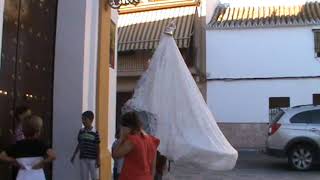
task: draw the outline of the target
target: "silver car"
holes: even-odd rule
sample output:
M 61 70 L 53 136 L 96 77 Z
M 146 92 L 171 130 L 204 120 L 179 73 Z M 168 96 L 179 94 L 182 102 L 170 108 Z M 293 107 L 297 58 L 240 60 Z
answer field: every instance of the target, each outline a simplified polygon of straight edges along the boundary
M 286 109 L 282 109 L 277 113 L 275 117 L 270 124 L 269 127 L 268 137 L 266 145 L 266 152 L 270 155 L 281 157 L 288 157 L 288 162 L 294 169 L 303 171 L 308 170 L 312 167 L 319 158 L 320 142 L 320 106 L 308 105 L 304 105 L 302 106 L 298 106 Z

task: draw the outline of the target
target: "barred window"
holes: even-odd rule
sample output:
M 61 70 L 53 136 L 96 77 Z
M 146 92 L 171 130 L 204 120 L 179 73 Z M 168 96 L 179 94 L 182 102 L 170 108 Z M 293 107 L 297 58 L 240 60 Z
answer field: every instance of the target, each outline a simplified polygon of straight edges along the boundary
M 313 94 L 313 104 L 316 105 L 320 105 L 320 94 Z
M 281 109 L 290 107 L 290 97 L 270 97 L 269 100 L 269 121 L 271 122 L 275 122 L 273 121 L 279 117 L 279 112 L 280 114 L 282 110 Z
M 315 50 L 315 55 L 316 57 L 320 57 L 320 29 L 312 31 L 314 32 L 314 36 Z
M 290 107 L 290 97 L 270 97 L 269 100 L 269 109 L 282 108 Z

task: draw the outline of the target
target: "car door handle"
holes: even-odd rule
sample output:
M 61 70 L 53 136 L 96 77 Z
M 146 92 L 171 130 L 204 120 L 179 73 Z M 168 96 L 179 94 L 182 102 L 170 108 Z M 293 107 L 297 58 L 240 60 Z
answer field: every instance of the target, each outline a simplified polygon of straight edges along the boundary
M 311 132 L 319 132 L 319 130 L 315 128 L 310 129 Z

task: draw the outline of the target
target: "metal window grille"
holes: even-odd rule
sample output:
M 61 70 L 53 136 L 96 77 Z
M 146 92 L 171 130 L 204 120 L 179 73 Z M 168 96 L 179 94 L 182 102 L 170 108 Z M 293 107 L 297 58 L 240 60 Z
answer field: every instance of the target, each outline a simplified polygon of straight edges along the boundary
M 270 123 L 281 109 L 284 109 L 290 107 L 290 97 L 270 97 L 269 100 L 269 121 Z
M 317 57 L 320 57 L 320 30 L 315 30 L 314 33 L 314 37 L 315 49 L 315 53 Z
M 320 105 L 320 94 L 313 94 L 313 104 L 316 105 Z

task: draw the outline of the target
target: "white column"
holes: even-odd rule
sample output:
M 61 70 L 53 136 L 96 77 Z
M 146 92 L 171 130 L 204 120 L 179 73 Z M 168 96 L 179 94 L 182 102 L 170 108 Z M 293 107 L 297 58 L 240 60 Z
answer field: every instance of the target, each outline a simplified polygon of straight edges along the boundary
M 98 14 L 98 0 L 59 0 L 58 7 L 57 22 L 56 45 L 55 61 L 54 84 L 53 122 L 53 147 L 56 152 L 58 157 L 53 166 L 53 180 L 78 180 L 80 175 L 78 160 L 73 166 L 69 161 L 77 142 L 77 134 L 81 126 L 81 113 L 85 110 L 90 109 L 94 111 L 95 107 L 96 73 L 97 46 Z
M 205 16 L 206 18 L 206 24 L 208 24 L 211 20 L 213 15 L 216 8 L 220 2 L 220 0 L 203 0 L 202 3 L 205 3 L 206 9 L 205 13 L 204 11 L 201 12 L 201 16 Z M 203 6 L 202 4 L 201 6 Z
M 84 52 L 85 60 L 84 64 L 83 83 L 84 96 L 83 107 L 84 110 L 91 110 L 95 113 L 96 100 L 96 96 L 97 64 L 98 42 L 98 29 L 99 7 L 99 0 L 92 0 L 87 2 L 86 24 L 85 37 L 85 50 Z
M 112 68 L 110 68 L 109 73 L 109 98 L 109 107 L 108 126 L 108 147 L 111 153 L 111 147 L 114 140 L 116 129 L 115 130 L 116 124 L 116 102 L 117 82 L 117 36 L 117 30 L 116 28 L 115 41 L 115 59 L 114 69 Z M 111 19 L 114 24 L 117 25 L 118 17 L 118 13 L 116 10 L 112 10 L 111 15 Z

